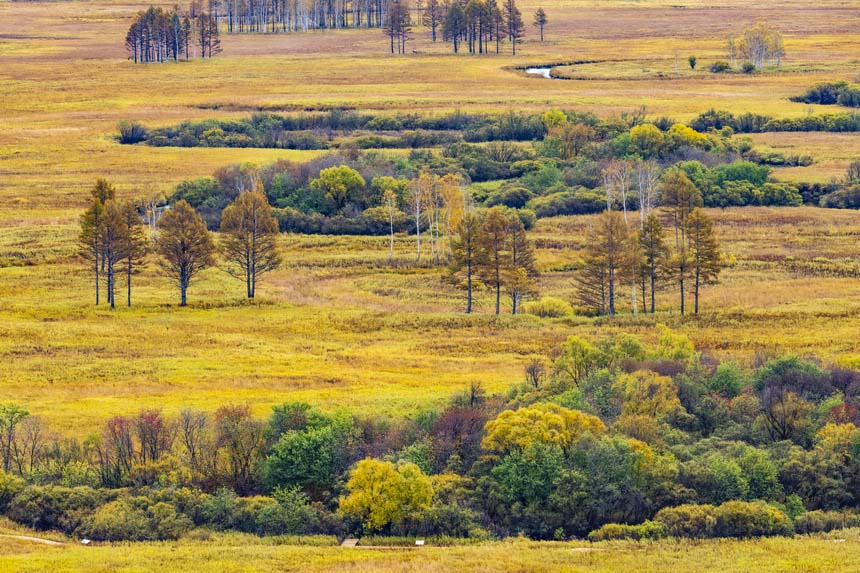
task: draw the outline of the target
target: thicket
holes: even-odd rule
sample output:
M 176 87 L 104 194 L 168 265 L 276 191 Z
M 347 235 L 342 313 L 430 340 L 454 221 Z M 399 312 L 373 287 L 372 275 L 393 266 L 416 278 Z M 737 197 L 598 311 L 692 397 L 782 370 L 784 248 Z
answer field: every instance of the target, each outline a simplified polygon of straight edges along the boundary
M 819 84 L 811 88 L 805 93 L 799 96 L 790 97 L 791 101 L 810 104 L 829 105 L 841 105 L 847 107 L 860 107 L 860 88 L 853 86 L 847 82 L 841 81 L 842 82 L 825 83 Z
M 713 109 L 699 115 L 690 123 L 690 127 L 699 131 L 720 130 L 726 127 L 730 128 L 736 133 L 793 132 L 855 132 L 860 131 L 860 113 L 854 112 L 827 114 L 813 114 L 795 118 L 776 118 L 761 114 L 747 113 L 736 115 L 726 111 L 718 111 Z
M 246 406 L 228 405 L 211 412 L 187 409 L 175 418 L 154 410 L 108 420 L 101 432 L 80 439 L 55 437 L 39 418 L 9 403 L 1 407 L 0 513 L 35 529 L 54 529 L 99 540 L 174 539 L 196 528 L 245 531 L 263 535 L 297 534 L 488 537 L 524 534 L 539 539 L 591 538 L 744 537 L 813 532 L 857 525 L 860 484 L 860 372 L 786 356 L 760 362 L 752 369 L 700 356 L 685 337 L 664 328 L 652 347 L 630 335 L 594 340 L 572 337 L 549 357 L 537 357 L 504 396 L 488 396 L 476 385 L 438 409 L 423 410 L 403 419 L 361 417 L 346 411 L 325 412 L 299 402 L 276 406 L 267 420 L 255 419 Z

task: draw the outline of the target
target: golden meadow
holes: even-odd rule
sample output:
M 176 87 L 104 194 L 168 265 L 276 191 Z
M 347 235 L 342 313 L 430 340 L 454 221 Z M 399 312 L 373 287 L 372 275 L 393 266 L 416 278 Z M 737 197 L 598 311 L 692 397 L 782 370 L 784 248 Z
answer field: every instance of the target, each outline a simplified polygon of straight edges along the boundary
M 530 0 L 520 4 L 527 22 L 539 3 L 548 13 L 547 41 L 539 43 L 532 28 L 517 56 L 456 57 L 418 28 L 408 56 L 391 57 L 382 31 L 347 31 L 290 35 L 222 37 L 224 53 L 213 60 L 137 67 L 127 60 L 121 43 L 130 17 L 144 5 L 99 0 L 94 2 L 0 3 L 0 400 L 15 401 L 46 420 L 55 431 L 81 436 L 112 416 L 154 406 L 173 414 L 186 405 L 212 410 L 225 403 L 248 403 L 261 416 L 284 400 L 304 400 L 324 407 L 401 416 L 441 402 L 476 381 L 497 392 L 521 380 L 523 365 L 573 334 L 601 336 L 623 329 L 653 340 L 656 321 L 686 333 L 701 350 L 750 362 L 756 355 L 792 352 L 846 365 L 859 365 L 860 290 L 857 213 L 809 208 L 749 208 L 712 211 L 724 249 L 735 263 L 704 295 L 702 316 L 682 318 L 668 312 L 675 299 L 666 293 L 658 317 L 546 320 L 528 316 L 490 316 L 490 299 L 480 299 L 477 316 L 460 315 L 461 297 L 429 269 L 386 268 L 386 238 L 283 235 L 284 268 L 265 277 L 256 303 L 243 301 L 241 285 L 216 268 L 206 272 L 190 291 L 191 308 L 179 310 L 173 286 L 150 266 L 138 280 L 134 308 L 112 312 L 92 306 L 89 275 L 76 256 L 77 219 L 95 178 L 108 177 L 125 197 L 156 191 L 168 193 L 180 180 L 205 176 L 226 163 L 308 159 L 320 153 L 263 149 L 164 148 L 120 146 L 114 138 L 118 120 L 137 120 L 156 128 L 189 119 L 241 117 L 256 108 L 288 110 L 334 104 L 384 112 L 502 111 L 561 107 L 612 115 L 647 105 L 649 115 L 686 120 L 710 108 L 792 117 L 832 110 L 787 101 L 816 82 L 859 77 L 860 9 L 852 1 L 729 2 Z M 210 543 L 136 545 L 134 561 L 125 549 L 45 548 L 12 541 L 0 542 L 0 570 L 85 570 L 97 559 L 105 571 L 190 568 L 196 558 L 221 556 L 220 571 L 244 571 L 302 567 L 306 570 L 544 570 L 603 571 L 637 566 L 646 570 L 696 570 L 705 564 L 737 570 L 812 571 L 852 570 L 849 546 L 823 539 L 608 546 L 602 552 L 574 552 L 571 546 L 512 543 L 402 554 L 369 551 L 344 555 L 324 550 L 261 545 L 231 538 Z M 753 136 L 757 145 L 787 153 L 811 154 L 814 165 L 776 170 L 777 179 L 823 182 L 840 175 L 860 151 L 857 134 L 765 134 Z M 706 66 L 725 55 L 725 36 L 762 17 L 785 33 L 787 57 L 781 70 L 752 76 L 709 74 Z M 541 220 L 534 231 L 543 295 L 573 297 L 570 266 L 582 256 L 587 216 Z M 564 71 L 574 79 L 562 82 L 525 76 L 518 65 L 598 59 L 600 63 Z M 397 239 L 396 257 L 412 257 L 412 238 Z M 685 63 L 692 53 L 700 60 L 695 73 Z

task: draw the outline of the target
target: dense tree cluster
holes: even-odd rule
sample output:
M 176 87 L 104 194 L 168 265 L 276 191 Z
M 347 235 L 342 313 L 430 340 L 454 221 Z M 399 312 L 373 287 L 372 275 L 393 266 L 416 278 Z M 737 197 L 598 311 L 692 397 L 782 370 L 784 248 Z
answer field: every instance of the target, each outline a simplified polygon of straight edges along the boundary
M 535 279 L 537 272 L 534 253 L 521 218 L 514 210 L 496 206 L 483 213 L 469 212 L 462 216 L 454 228 L 455 233 L 452 239 L 452 251 L 448 271 L 448 279 L 455 285 L 463 288 L 466 294 L 466 314 L 473 311 L 473 294 L 476 289 L 485 286 L 493 290 L 495 301 L 495 315 L 500 313 L 502 293 L 506 293 L 510 298 L 512 314 L 517 314 L 525 297 L 536 294 L 537 290 Z
M 219 24 L 229 33 L 284 33 L 314 30 L 329 30 L 353 28 L 366 29 L 382 29 L 390 41 L 390 53 L 404 54 L 414 26 L 421 25 L 429 29 L 431 40 L 435 42 L 440 38 L 452 44 L 454 52 L 458 53 L 463 42 L 467 45 L 469 53 L 491 53 L 491 43 L 496 54 L 502 41 L 509 42 L 513 55 L 525 32 L 521 14 L 514 0 L 506 0 L 499 6 L 495 0 L 416 1 L 408 0 L 313 0 L 309 2 L 294 2 L 287 0 L 208 0 L 205 12 L 201 2 L 194 0 L 187 16 L 153 10 L 152 20 L 165 19 L 165 34 L 173 34 L 169 25 L 175 17 L 179 19 L 178 34 L 187 29 L 189 38 L 194 25 L 193 19 L 203 22 L 198 27 L 201 49 L 205 38 L 216 43 Z M 541 40 L 548 20 L 545 12 L 541 8 L 535 16 L 535 25 L 539 28 Z M 165 60 L 173 53 L 168 43 Z M 209 55 L 211 45 L 204 49 Z M 152 29 L 162 29 L 159 23 Z
M 623 212 L 613 211 L 611 195 L 607 195 L 607 209 L 591 228 L 584 264 L 576 278 L 579 303 L 596 314 L 616 315 L 623 286 L 629 286 L 630 310 L 648 312 L 655 312 L 655 294 L 661 283 L 672 282 L 677 285 L 680 295 L 680 314 L 685 314 L 687 290 L 693 290 L 694 312 L 698 315 L 701 287 L 715 282 L 724 264 L 711 221 L 702 209 L 702 195 L 691 180 L 681 171 L 670 171 L 663 176 L 659 191 L 664 217 L 670 224 L 672 238 L 667 238 L 660 217 L 652 209 L 657 204 L 656 177 L 640 173 L 640 188 L 639 215 L 635 224 L 630 222 L 623 197 L 621 201 Z M 614 178 L 616 184 L 607 186 L 607 191 L 627 184 L 629 176 L 622 173 L 630 166 L 620 165 L 609 170 L 606 176 Z
M 56 529 L 97 540 L 175 539 L 196 527 L 270 535 L 311 533 L 473 537 L 524 535 L 541 539 L 591 538 L 743 537 L 824 531 L 859 524 L 860 373 L 787 356 L 764 361 L 751 368 L 701 358 L 687 338 L 661 326 L 659 336 L 651 346 L 626 333 L 599 341 L 572 337 L 547 358 L 538 356 L 526 369 L 526 378 L 502 396 L 488 396 L 476 385 L 441 407 L 399 420 L 323 411 L 300 402 L 276 406 L 267 420 L 256 419 L 246 406 L 228 405 L 211 412 L 189 409 L 172 418 L 155 409 L 109 419 L 101 431 L 82 440 L 56 437 L 38 417 L 13 404 L 0 405 L 0 513 L 35 529 Z
M 142 218 L 138 212 L 138 208 L 134 203 L 117 201 L 115 188 L 105 180 L 99 179 L 91 191 L 90 204 L 80 219 L 81 230 L 79 240 L 82 254 L 93 271 L 95 298 L 95 303 L 99 305 L 101 298 L 100 283 L 105 282 L 107 302 L 114 309 L 116 305 L 115 295 L 118 275 L 124 275 L 127 288 L 127 305 L 131 307 L 132 277 L 139 270 L 139 266 L 149 246 Z
M 167 11 L 161 8 L 151 7 L 147 10 L 139 12 L 128 30 L 125 45 L 135 63 L 144 63 L 186 60 L 196 57 L 209 58 L 221 52 L 218 23 L 214 15 L 197 10 L 193 6 L 189 12 L 180 13 L 177 7 Z
M 810 114 L 795 118 L 775 118 L 766 115 L 751 113 L 746 113 L 738 115 L 723 111 L 710 110 L 701 114 L 689 124 L 692 128 L 702 131 L 713 129 L 719 130 L 729 126 L 734 133 L 756 133 L 790 131 L 795 132 L 847 132 L 851 133 L 860 131 L 860 113 Z
M 222 145 L 225 140 L 278 138 L 312 128 L 337 128 L 338 139 L 352 133 L 355 143 L 379 137 L 362 135 L 362 131 L 424 126 L 436 128 L 434 132 L 404 130 L 403 136 L 433 147 L 441 140 L 449 142 L 438 149 L 414 149 L 407 157 L 389 157 L 374 151 L 362 153 L 344 143 L 337 152 L 301 165 L 283 161 L 258 169 L 234 164 L 221 169 L 213 177 L 181 183 L 173 198 L 186 200 L 201 212 L 211 228 L 217 227 L 221 211 L 240 189 L 251 189 L 258 178 L 281 224 L 281 230 L 307 233 L 352 234 L 383 234 L 406 230 L 415 207 L 403 194 L 420 173 L 456 174 L 469 189 L 468 200 L 485 207 L 500 205 L 520 210 L 526 225 L 532 217 L 601 212 L 610 198 L 614 209 L 637 210 L 644 191 L 655 197 L 656 184 L 667 166 L 684 171 L 701 192 L 704 206 L 789 205 L 819 201 L 812 191 L 802 194 L 796 186 L 772 182 L 767 164 L 788 162 L 788 158 L 759 154 L 747 140 L 733 138 L 726 127 L 701 131 L 663 119 L 648 123 L 640 113 L 605 119 L 555 110 L 541 115 L 509 113 L 500 116 L 458 115 L 424 118 L 412 115 L 385 117 L 339 112 L 310 116 L 256 116 L 249 122 L 230 127 L 232 134 L 223 131 L 229 123 L 189 125 L 169 133 L 170 140 L 190 144 Z M 358 173 L 364 181 L 350 184 L 349 192 L 334 201 L 321 182 L 313 183 L 324 169 L 345 166 Z M 380 177 L 394 178 L 397 210 L 388 209 Z M 166 136 L 149 134 L 149 142 Z

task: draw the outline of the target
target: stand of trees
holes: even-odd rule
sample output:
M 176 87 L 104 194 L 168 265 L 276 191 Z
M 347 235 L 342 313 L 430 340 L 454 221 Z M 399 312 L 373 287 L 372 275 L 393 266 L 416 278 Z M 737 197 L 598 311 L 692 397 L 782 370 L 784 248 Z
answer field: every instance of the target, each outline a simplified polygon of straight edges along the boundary
M 413 5 L 411 0 L 312 0 L 308 2 L 295 2 L 291 0 L 208 0 L 206 12 L 199 1 L 194 0 L 186 14 L 154 8 L 140 14 L 129 32 L 127 44 L 136 61 L 161 61 L 193 57 L 195 46 L 199 47 L 201 57 L 210 57 L 220 51 L 218 36 L 219 24 L 229 33 L 283 33 L 325 29 L 368 28 L 382 29 L 390 41 L 390 53 L 404 54 L 414 23 L 428 28 L 433 43 L 440 37 L 452 44 L 454 53 L 459 53 L 462 45 L 466 45 L 469 53 L 499 53 L 501 41 L 508 40 L 513 54 L 524 33 L 522 16 L 514 0 L 506 0 L 500 5 L 494 0 L 457 0 L 442 2 L 435 0 L 420 1 Z M 542 40 L 547 16 L 541 8 L 535 16 Z
M 452 251 L 447 277 L 451 283 L 465 290 L 466 298 L 465 312 L 470 314 L 473 309 L 473 294 L 476 289 L 485 286 L 494 292 L 495 314 L 500 314 L 502 293 L 507 294 L 510 298 L 512 314 L 517 314 L 524 297 L 537 294 L 536 276 L 537 272 L 533 248 L 528 238 L 522 221 L 515 210 L 496 206 L 483 213 L 469 212 L 462 217 L 456 227 L 456 233 L 452 239 Z
M 744 29 L 740 37 L 730 37 L 728 41 L 728 48 L 730 64 L 733 65 L 737 62 L 748 65 L 760 70 L 766 66 L 780 66 L 785 53 L 782 35 L 776 28 L 763 22 L 754 25 Z
M 144 63 L 188 60 L 195 57 L 210 58 L 221 52 L 218 21 L 215 15 L 201 11 L 193 5 L 188 12 L 182 13 L 176 7 L 169 11 L 151 6 L 148 10 L 139 12 L 130 27 L 126 36 L 126 47 L 134 63 Z
M 158 264 L 163 273 L 176 284 L 180 295 L 180 306 L 186 306 L 188 287 L 200 272 L 216 264 L 217 247 L 201 216 L 187 201 L 179 200 L 158 215 L 146 213 L 147 209 L 130 202 L 116 201 L 115 188 L 104 180 L 99 180 L 92 190 L 90 205 L 81 217 L 79 241 L 81 252 L 93 274 L 96 306 L 101 302 L 101 287 L 104 282 L 107 302 L 114 309 L 117 275 L 124 275 L 127 289 L 127 305 L 132 306 L 132 276 L 140 271 L 147 253 L 153 250 L 159 257 Z M 245 283 L 247 298 L 254 298 L 258 277 L 278 267 L 282 261 L 277 245 L 278 224 L 264 195 L 257 191 L 241 193 L 224 211 L 221 221 L 222 241 L 220 248 L 227 272 Z M 153 234 L 145 232 L 144 216 L 153 221 Z
M 125 275 L 127 290 L 127 305 L 131 307 L 132 275 L 137 272 L 149 246 L 142 219 L 138 214 L 137 207 L 133 203 L 117 201 L 115 188 L 105 180 L 99 179 L 91 191 L 90 204 L 82 216 L 80 221 L 81 229 L 79 240 L 81 251 L 93 272 L 95 301 L 98 306 L 101 300 L 101 285 L 104 281 L 107 302 L 112 309 L 116 307 L 116 295 L 117 275 Z
M 540 41 L 543 42 L 544 40 L 544 29 L 548 23 L 548 18 L 545 11 L 542 7 L 539 7 L 534 14 L 534 18 L 533 22 L 534 26 L 538 28 L 540 36 Z
M 673 284 L 678 288 L 680 313 L 685 315 L 687 296 L 692 289 L 695 315 L 699 313 L 701 288 L 716 282 L 720 272 L 725 265 L 714 233 L 713 224 L 702 209 L 702 195 L 683 171 L 671 170 L 664 174 L 660 189 L 662 212 L 668 221 L 671 235 L 668 239 L 663 224 L 649 199 L 641 202 L 637 229 L 630 224 L 625 207 L 622 212 L 611 210 L 616 204 L 610 197 L 607 209 L 597 220 L 590 231 L 584 264 L 575 280 L 578 290 L 578 303 L 596 314 L 616 315 L 619 296 L 623 286 L 629 286 L 631 312 L 655 312 L 655 292 L 664 285 Z

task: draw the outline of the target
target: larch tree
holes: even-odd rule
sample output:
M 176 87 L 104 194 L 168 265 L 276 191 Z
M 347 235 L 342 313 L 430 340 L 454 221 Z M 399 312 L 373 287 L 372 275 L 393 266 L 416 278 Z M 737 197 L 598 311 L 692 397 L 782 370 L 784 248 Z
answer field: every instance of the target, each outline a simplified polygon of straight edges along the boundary
M 689 249 L 686 233 L 686 219 L 693 210 L 703 205 L 702 195 L 686 174 L 679 170 L 672 170 L 665 174 L 661 187 L 661 200 L 663 207 L 669 211 L 675 234 L 675 247 L 674 251 L 667 261 L 667 269 L 677 282 L 680 292 L 680 311 L 683 316 L 686 309 L 686 281 L 690 277 L 691 265 Z
M 456 232 L 452 238 L 452 254 L 448 267 L 448 278 L 451 283 L 464 289 L 466 294 L 466 314 L 472 313 L 473 307 L 473 293 L 477 284 L 476 277 L 476 271 L 482 259 L 481 253 L 482 245 L 482 218 L 477 214 L 468 210 L 462 217 L 456 227 Z
M 659 218 L 652 212 L 644 221 L 639 232 L 639 243 L 642 262 L 640 267 L 641 271 L 641 283 L 643 310 L 645 309 L 646 299 L 646 287 L 650 295 L 650 313 L 655 313 L 655 295 L 661 271 L 669 255 L 669 249 L 665 241 L 665 233 Z
M 512 314 L 517 314 L 524 296 L 533 295 L 538 291 L 535 279 L 537 272 L 534 250 L 528 238 L 522 221 L 516 212 L 510 212 L 508 219 L 509 248 L 510 259 L 506 283 L 512 306 Z
M 117 268 L 119 264 L 125 257 L 125 226 L 120 206 L 115 199 L 110 199 L 104 203 L 103 222 L 101 229 L 101 253 L 104 275 L 106 282 L 106 293 L 110 307 L 114 309 L 116 305 L 115 297 Z
M 158 224 L 159 232 L 155 250 L 162 258 L 160 265 L 167 276 L 175 281 L 180 291 L 181 299 L 180 306 L 187 306 L 187 290 L 193 278 L 203 270 L 214 265 L 215 246 L 202 218 L 186 201 L 180 200 L 161 216 Z
M 223 210 L 220 228 L 223 238 L 221 248 L 224 259 L 227 263 L 227 271 L 231 276 L 245 280 L 247 298 L 255 298 L 257 281 L 260 276 L 277 268 L 282 263 L 277 245 L 278 223 L 272 213 L 271 207 L 260 185 L 257 191 L 241 193 L 234 202 Z
M 389 5 L 386 19 L 385 32 L 390 40 L 390 52 L 401 54 L 405 53 L 405 46 L 411 30 L 411 20 L 408 0 L 393 0 Z
M 95 305 L 100 304 L 100 270 L 102 247 L 101 241 L 104 222 L 104 206 L 99 200 L 92 200 L 90 207 L 81 215 L 80 226 L 79 243 L 81 247 L 81 253 L 91 266 L 94 273 Z
M 723 266 L 719 246 L 714 233 L 713 223 L 701 208 L 695 208 L 685 220 L 687 241 L 689 248 L 692 271 L 694 299 L 694 313 L 698 315 L 701 286 L 716 283 Z
M 437 32 L 444 17 L 442 4 L 437 0 L 427 0 L 426 6 L 423 15 L 422 22 L 424 26 L 430 28 L 432 42 L 437 42 Z
M 540 6 L 536 11 L 534 15 L 534 19 L 533 24 L 539 29 L 540 41 L 543 42 L 544 40 L 544 29 L 548 22 L 548 19 L 545 10 Z
M 505 283 L 505 279 L 510 267 L 510 255 L 509 226 L 508 215 L 504 207 L 497 206 L 488 210 L 484 216 L 482 225 L 480 254 L 481 252 L 480 273 L 483 282 L 495 290 L 495 314 L 500 314 L 501 292 Z
M 522 19 L 522 15 L 514 0 L 504 0 L 502 9 L 507 30 L 508 39 L 511 43 L 512 55 L 516 55 L 516 46 L 520 41 L 524 34 L 524 24 Z
M 119 207 L 122 230 L 120 244 L 121 253 L 124 260 L 127 292 L 127 306 L 131 307 L 132 283 L 132 276 L 141 264 L 149 249 L 150 242 L 146 232 L 143 220 L 138 212 L 137 206 L 131 202 L 124 202 Z
M 459 52 L 460 42 L 467 29 L 466 17 L 464 9 L 462 5 L 459 1 L 450 2 L 444 18 L 442 27 L 444 39 L 452 42 L 453 46 L 453 50 L 455 54 Z
M 602 291 L 605 287 L 605 313 L 611 316 L 615 315 L 617 310 L 617 287 L 629 268 L 630 250 L 630 236 L 628 228 L 621 214 L 615 211 L 606 211 L 597 218 L 592 229 L 586 254 L 587 262 L 586 268 L 590 268 L 591 280 L 601 279 L 602 285 L 592 285 L 591 290 Z
M 576 289 L 575 297 L 578 304 L 598 315 L 606 314 L 608 298 L 607 270 L 600 257 L 587 252 L 583 265 L 573 277 L 573 282 Z

